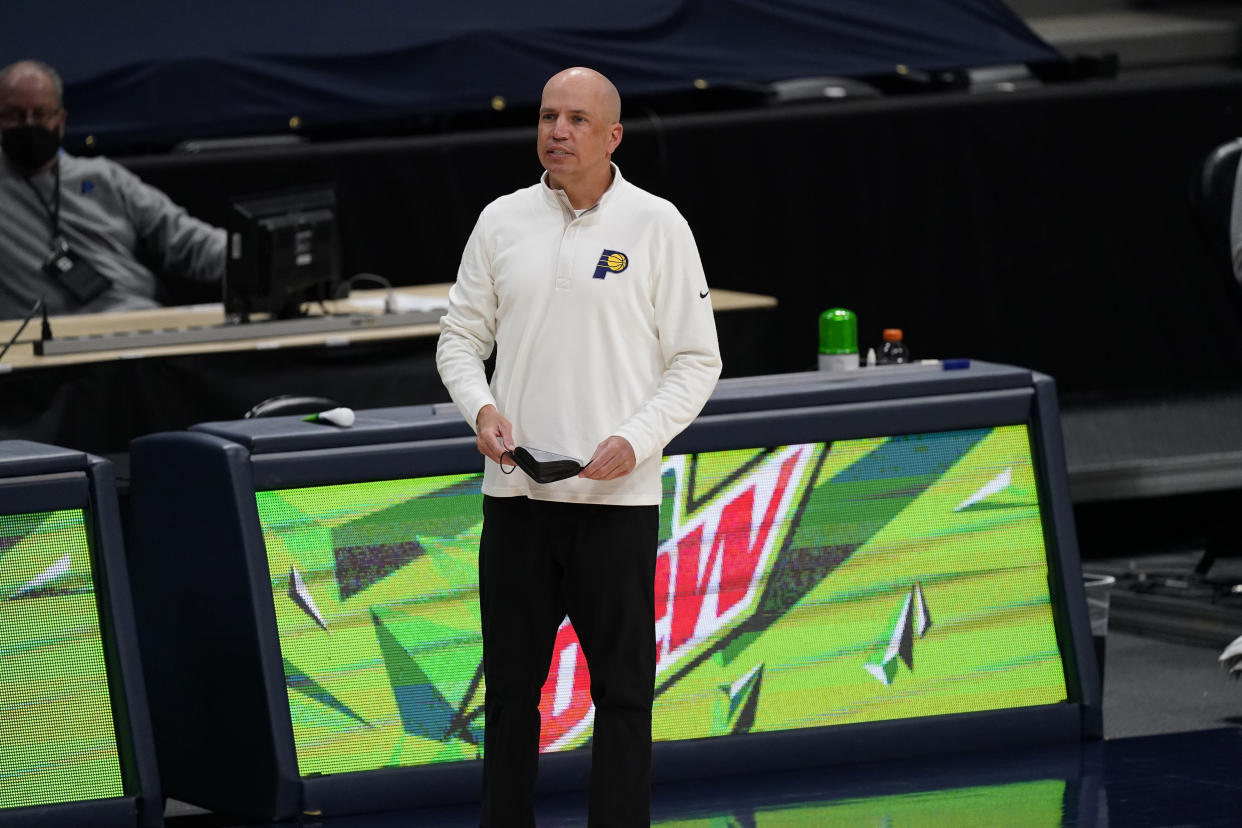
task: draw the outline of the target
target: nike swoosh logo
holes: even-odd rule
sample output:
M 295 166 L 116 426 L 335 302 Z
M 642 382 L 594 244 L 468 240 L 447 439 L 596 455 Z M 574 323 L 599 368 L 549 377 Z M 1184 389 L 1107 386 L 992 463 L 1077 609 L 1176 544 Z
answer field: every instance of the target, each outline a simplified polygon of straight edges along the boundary
M 704 291 L 699 294 L 699 298 L 705 298 L 709 295 L 709 291 Z

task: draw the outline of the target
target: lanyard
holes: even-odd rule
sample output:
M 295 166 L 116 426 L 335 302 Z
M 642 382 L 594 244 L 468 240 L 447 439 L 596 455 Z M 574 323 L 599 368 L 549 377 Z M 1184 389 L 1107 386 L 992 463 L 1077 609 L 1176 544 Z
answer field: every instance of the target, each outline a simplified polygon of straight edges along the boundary
M 54 187 L 50 203 L 34 184 L 29 176 L 24 179 L 48 214 L 51 232 L 51 246 L 55 249 L 59 233 L 59 218 L 61 198 L 60 174 L 59 161 L 54 167 Z

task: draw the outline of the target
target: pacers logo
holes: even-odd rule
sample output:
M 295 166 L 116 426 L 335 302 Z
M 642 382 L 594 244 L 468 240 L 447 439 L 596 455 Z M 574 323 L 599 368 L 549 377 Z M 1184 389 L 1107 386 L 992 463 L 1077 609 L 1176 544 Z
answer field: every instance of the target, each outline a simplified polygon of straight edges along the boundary
M 604 279 L 610 273 L 622 273 L 628 266 L 628 257 L 623 253 L 606 249 L 602 252 L 593 275 L 594 279 Z

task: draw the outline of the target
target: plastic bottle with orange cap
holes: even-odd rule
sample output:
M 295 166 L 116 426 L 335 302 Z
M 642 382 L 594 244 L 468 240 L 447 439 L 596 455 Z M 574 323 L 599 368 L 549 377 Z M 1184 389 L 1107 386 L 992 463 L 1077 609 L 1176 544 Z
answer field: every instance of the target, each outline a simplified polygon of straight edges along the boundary
M 883 341 L 877 359 L 877 364 L 904 364 L 910 362 L 910 355 L 908 347 L 903 343 L 903 331 L 898 328 L 888 328 L 883 330 L 882 339 Z

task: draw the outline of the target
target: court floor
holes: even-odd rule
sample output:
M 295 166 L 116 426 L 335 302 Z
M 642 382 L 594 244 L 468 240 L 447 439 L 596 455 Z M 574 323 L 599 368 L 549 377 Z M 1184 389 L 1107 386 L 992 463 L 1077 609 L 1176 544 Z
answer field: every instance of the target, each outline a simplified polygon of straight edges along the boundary
M 852 765 L 847 762 L 792 773 L 730 776 L 654 788 L 652 825 L 661 828 L 806 828 L 822 826 L 947 826 L 1065 826 L 1135 828 L 1146 826 L 1242 826 L 1242 728 L 1225 728 L 1125 738 L 1082 744 Z M 468 804 L 434 809 L 304 820 L 303 825 L 327 828 L 454 828 L 477 825 L 476 806 Z M 538 828 L 567 828 L 587 825 L 585 795 L 578 793 L 540 797 L 537 808 Z M 210 813 L 169 818 L 169 828 L 248 828 L 249 824 Z

